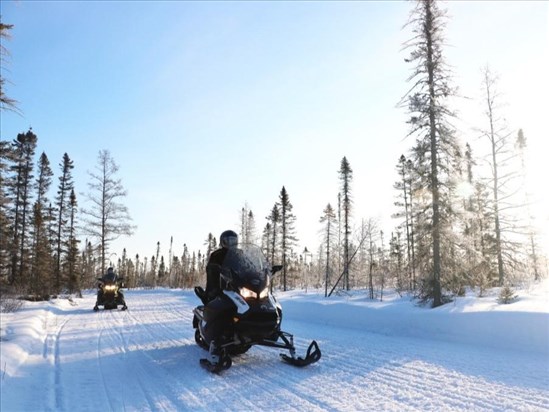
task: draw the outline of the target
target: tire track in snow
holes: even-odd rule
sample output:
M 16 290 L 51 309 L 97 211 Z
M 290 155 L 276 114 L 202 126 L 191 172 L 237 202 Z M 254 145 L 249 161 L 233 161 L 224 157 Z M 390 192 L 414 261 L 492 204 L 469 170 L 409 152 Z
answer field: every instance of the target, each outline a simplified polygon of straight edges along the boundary
M 119 349 L 119 358 L 122 353 L 124 360 L 120 361 L 121 367 L 125 370 L 128 381 L 124 386 L 124 393 L 120 394 L 128 401 L 123 407 L 135 410 L 190 410 L 179 400 L 181 392 L 181 376 L 172 374 L 169 369 L 163 368 L 162 357 L 170 354 L 169 350 L 181 348 L 183 342 L 179 326 L 175 329 L 169 325 L 173 319 L 181 322 L 179 310 L 173 305 L 169 308 L 146 310 L 141 309 L 147 306 L 147 298 L 142 301 L 134 303 L 128 311 L 111 311 L 107 314 L 109 326 L 112 330 L 108 337 L 104 331 L 102 347 L 108 344 Z M 146 397 L 147 403 L 135 398 Z M 116 411 L 116 404 L 110 408 Z M 188 398 L 192 398 L 194 394 L 190 393 Z M 140 390 L 131 389 L 132 385 Z M 107 393 L 109 384 L 105 384 Z M 155 345 L 160 340 L 161 346 Z M 187 347 L 190 343 L 187 338 Z
M 122 344 L 121 348 L 124 355 L 124 365 L 126 369 L 126 376 L 131 377 L 137 380 L 138 386 L 140 388 L 139 392 L 144 396 L 149 406 L 149 410 L 155 410 L 155 402 L 148 385 L 143 382 L 141 374 L 135 372 L 135 363 L 129 360 L 128 353 L 130 350 L 125 337 L 122 331 L 126 325 L 126 320 L 129 315 L 127 311 L 123 313 L 122 324 L 118 321 L 118 314 L 110 313 L 112 319 L 117 321 L 117 333 Z
M 181 410 L 168 397 L 164 396 L 163 382 L 164 378 L 153 369 L 143 367 L 145 363 L 150 363 L 143 354 L 143 350 L 137 345 L 131 348 L 124 333 L 127 327 L 128 312 L 114 311 L 102 311 L 101 334 L 98 350 L 98 354 L 104 390 L 109 403 L 110 410 L 114 411 L 123 410 L 156 411 L 163 410 L 168 411 Z M 113 388 L 112 382 L 118 382 L 124 380 L 121 389 L 118 385 Z
M 46 322 L 47 335 L 44 341 L 42 357 L 48 361 L 53 368 L 53 402 L 55 406 L 55 410 L 63 410 L 63 389 L 61 383 L 61 359 L 60 344 L 62 331 L 71 319 L 70 317 L 64 318 L 59 326 L 58 324 L 60 317 L 59 315 L 55 315 L 50 312 L 48 312 L 45 322 Z M 51 333 L 49 323 L 52 317 L 55 323 L 55 331 Z
M 185 384 L 187 376 L 188 361 L 175 371 L 164 366 L 166 353 L 178 355 L 178 352 L 182 352 L 181 348 L 190 346 L 194 347 L 194 339 L 184 335 L 190 328 L 192 316 L 184 316 L 186 310 L 180 302 L 172 302 L 161 305 L 162 310 L 151 309 L 144 309 L 143 316 L 139 316 L 140 309 L 129 312 L 129 316 L 132 320 L 132 326 L 137 327 L 139 333 L 134 333 L 129 339 L 129 345 L 138 349 L 141 356 L 147 359 L 138 363 L 145 374 L 157 374 L 158 367 L 163 367 L 158 380 L 163 381 L 161 390 L 172 403 L 178 405 L 177 410 L 195 410 L 206 407 L 210 400 L 205 404 L 201 397 L 197 396 L 196 392 Z M 143 365 L 154 365 L 154 369 L 145 369 Z M 149 338 L 147 343 L 143 345 L 143 339 L 145 335 Z M 132 336 L 140 336 L 139 341 Z M 189 323 L 185 322 L 187 317 Z
M 107 330 L 107 336 L 110 329 L 110 327 L 105 320 L 105 311 L 100 311 L 99 315 L 100 319 L 100 329 L 97 341 L 97 353 L 96 357 L 103 386 L 103 390 L 111 411 L 116 410 L 112 400 L 111 392 L 107 383 L 107 375 L 105 369 L 103 353 L 103 343 L 104 339 L 103 336 Z

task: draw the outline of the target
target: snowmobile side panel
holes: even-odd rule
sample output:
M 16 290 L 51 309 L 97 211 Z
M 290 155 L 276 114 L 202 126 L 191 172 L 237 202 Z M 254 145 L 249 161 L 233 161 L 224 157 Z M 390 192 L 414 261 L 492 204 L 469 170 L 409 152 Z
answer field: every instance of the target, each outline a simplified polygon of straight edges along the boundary
M 237 313 L 242 314 L 246 313 L 250 308 L 246 301 L 237 293 L 235 291 L 227 290 L 223 290 L 223 293 L 231 299 L 234 304 L 235 304 L 237 309 Z

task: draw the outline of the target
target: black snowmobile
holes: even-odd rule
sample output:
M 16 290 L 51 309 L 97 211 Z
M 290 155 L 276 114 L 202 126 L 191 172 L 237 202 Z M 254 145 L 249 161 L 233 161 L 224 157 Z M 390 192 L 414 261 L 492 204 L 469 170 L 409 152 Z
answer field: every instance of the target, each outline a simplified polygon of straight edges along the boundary
M 208 358 L 200 359 L 200 364 L 213 373 L 218 373 L 231 367 L 232 363 L 231 357 L 245 353 L 254 345 L 266 346 L 288 350 L 289 354 L 279 354 L 284 361 L 294 366 L 305 366 L 318 361 L 322 355 L 316 341 L 312 341 L 304 358 L 296 356 L 296 351 L 291 334 L 281 331 L 282 309 L 270 290 L 271 277 L 283 266 L 270 266 L 260 248 L 254 245 L 245 244 L 239 248 L 229 249 L 220 268 L 222 294 L 210 302 L 206 302 L 206 294 L 202 287 L 195 287 L 195 292 L 203 304 L 194 309 L 193 328 L 195 328 L 195 339 L 198 345 L 209 352 Z M 214 342 L 214 336 L 222 327 L 222 338 Z
M 99 281 L 98 288 L 97 300 L 93 310 L 98 311 L 100 305 L 104 306 L 104 310 L 117 309 L 119 304 L 122 306 L 121 310 L 126 310 L 127 306 L 121 288 L 124 287 L 123 278 L 118 277 L 115 273 L 110 272 L 101 278 L 96 278 Z

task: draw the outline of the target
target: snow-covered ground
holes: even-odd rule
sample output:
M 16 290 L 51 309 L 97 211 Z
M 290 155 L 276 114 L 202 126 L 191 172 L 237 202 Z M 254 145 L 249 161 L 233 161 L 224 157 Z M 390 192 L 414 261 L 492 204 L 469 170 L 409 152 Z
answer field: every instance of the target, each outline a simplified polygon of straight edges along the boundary
M 436 309 L 417 307 L 408 299 L 390 295 L 382 302 L 367 301 L 363 292 L 325 298 L 319 293 L 296 291 L 277 294 L 284 308 L 283 329 L 294 334 L 299 354 L 303 354 L 310 340 L 317 339 L 323 354 L 321 361 L 306 368 L 296 368 L 280 361 L 277 349 L 256 347 L 234 360 L 233 367 L 219 375 L 212 374 L 200 367 L 198 361 L 206 353 L 195 344 L 192 326 L 192 308 L 199 303 L 193 292 L 167 289 L 126 291 L 128 311 L 92 311 L 95 298 L 92 290 L 73 302 L 63 298 L 46 303 L 27 303 L 16 313 L 1 313 L 1 411 L 301 411 L 549 411 L 549 284 L 545 283 L 519 292 L 519 300 L 511 305 L 497 305 L 495 296 L 483 298 L 466 297 Z

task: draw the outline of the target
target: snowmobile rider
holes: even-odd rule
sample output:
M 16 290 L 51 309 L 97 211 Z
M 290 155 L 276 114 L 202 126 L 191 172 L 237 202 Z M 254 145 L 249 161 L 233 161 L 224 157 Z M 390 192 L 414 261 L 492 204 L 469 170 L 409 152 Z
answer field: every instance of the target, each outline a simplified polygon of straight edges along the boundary
M 118 277 L 114 271 L 114 267 L 109 267 L 106 274 L 101 278 L 102 282 L 98 286 L 97 298 L 96 303 L 93 309 L 97 311 L 98 310 L 98 306 L 103 300 L 103 291 L 102 284 L 106 282 L 117 282 Z M 118 298 L 123 305 L 123 309 L 128 309 L 125 301 L 124 296 L 121 290 L 118 290 Z
M 238 236 L 233 230 L 225 230 L 220 237 L 220 248 L 211 253 L 206 267 L 207 277 L 207 281 L 205 295 L 203 300 L 205 304 L 205 318 L 207 322 L 206 333 L 210 342 L 210 363 L 217 363 L 219 360 L 218 348 L 224 337 L 224 330 L 229 320 L 226 315 L 231 313 L 227 310 L 232 305 L 222 293 L 221 282 L 221 266 L 229 250 L 238 247 Z
M 220 248 L 211 253 L 206 268 L 207 275 L 206 292 L 205 290 L 206 297 L 206 301 L 209 302 L 219 295 L 221 291 L 220 282 L 220 268 L 224 260 L 228 250 L 231 248 L 236 248 L 238 245 L 238 236 L 233 230 L 225 230 L 220 236 Z

